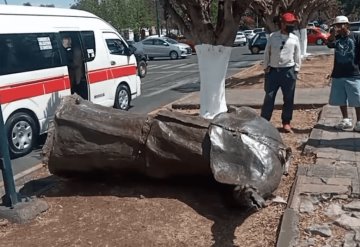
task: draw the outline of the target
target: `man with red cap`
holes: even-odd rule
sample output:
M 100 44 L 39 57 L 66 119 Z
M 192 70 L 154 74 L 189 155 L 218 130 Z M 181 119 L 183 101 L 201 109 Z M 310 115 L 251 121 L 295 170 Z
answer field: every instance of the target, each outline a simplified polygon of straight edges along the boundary
M 286 12 L 280 16 L 280 30 L 275 32 L 271 33 L 266 45 L 264 57 L 265 85 L 264 84 L 265 96 L 261 112 L 261 116 L 269 121 L 270 121 L 273 112 L 276 95 L 279 88 L 282 90 L 283 97 L 282 122 L 284 132 L 293 132 L 290 123 L 292 119 L 294 101 L 295 89 L 297 74 L 300 69 L 301 63 L 301 59 L 300 44 L 297 36 L 293 33 L 297 19 L 294 13 Z

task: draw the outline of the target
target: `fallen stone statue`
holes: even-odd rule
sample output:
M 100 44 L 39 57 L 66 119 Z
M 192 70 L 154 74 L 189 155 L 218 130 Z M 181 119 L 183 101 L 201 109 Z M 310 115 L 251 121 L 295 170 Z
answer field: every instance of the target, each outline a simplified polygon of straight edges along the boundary
M 227 113 L 220 114 L 211 121 L 198 116 L 187 115 L 179 112 L 161 111 L 153 116 L 146 116 L 133 114 L 97 105 L 82 99 L 78 96 L 74 95 L 64 98 L 57 109 L 53 124 L 43 149 L 44 159 L 51 173 L 60 176 L 72 176 L 97 172 L 123 173 L 128 172 L 135 172 L 158 178 L 165 178 L 182 175 L 209 175 L 214 177 L 216 181 L 234 186 L 234 197 L 238 203 L 246 206 L 257 207 L 263 207 L 265 200 L 278 186 L 289 161 L 291 152 L 283 143 L 279 132 L 269 122 L 258 116 L 254 110 L 247 107 L 233 108 Z

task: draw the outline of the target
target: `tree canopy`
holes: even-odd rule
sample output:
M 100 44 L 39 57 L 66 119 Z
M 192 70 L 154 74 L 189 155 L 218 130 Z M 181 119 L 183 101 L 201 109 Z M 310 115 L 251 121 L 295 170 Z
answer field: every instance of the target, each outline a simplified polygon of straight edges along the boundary
M 155 25 L 156 18 L 155 15 L 155 6 L 153 1 L 145 0 L 108 0 L 104 1 L 92 0 L 78 0 L 71 8 L 75 9 L 79 9 L 88 11 L 102 18 L 106 21 L 112 24 L 116 29 L 120 30 L 128 28 L 132 29 L 136 32 L 139 32 L 141 28 L 148 28 Z

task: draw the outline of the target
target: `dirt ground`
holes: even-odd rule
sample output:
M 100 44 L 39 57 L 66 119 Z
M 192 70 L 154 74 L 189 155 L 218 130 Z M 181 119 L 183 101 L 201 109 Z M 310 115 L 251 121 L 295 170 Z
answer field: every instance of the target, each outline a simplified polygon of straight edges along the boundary
M 30 223 L 22 225 L 12 224 L 4 220 L 0 220 L 0 246 L 157 246 L 217 246 L 221 247 L 232 246 L 266 247 L 275 246 L 280 220 L 286 205 L 269 201 L 267 207 L 256 212 L 235 208 L 227 202 L 227 190 L 209 178 L 182 178 L 163 181 L 153 180 L 142 177 L 120 177 L 112 179 L 104 177 L 88 180 L 67 180 L 56 178 L 50 175 L 45 167 L 38 175 L 35 185 L 56 181 L 51 188 L 38 194 L 41 199 L 47 201 L 51 208 Z M 278 189 L 274 194 L 287 200 L 298 164 L 312 164 L 314 157 L 301 155 L 302 149 L 318 117 L 320 109 L 295 110 L 293 123 L 294 133 L 290 134 L 281 133 L 284 143 L 293 149 L 293 159 L 288 176 L 284 176 Z M 332 67 L 333 56 L 320 56 L 306 59 L 301 70 L 297 87 L 325 87 L 328 83 L 328 77 Z M 262 87 L 263 73 L 260 66 L 254 66 L 232 77 L 228 82 L 228 87 Z M 275 110 L 272 122 L 277 128 L 281 126 L 280 111 Z M 34 184 L 25 184 L 23 192 L 34 190 Z

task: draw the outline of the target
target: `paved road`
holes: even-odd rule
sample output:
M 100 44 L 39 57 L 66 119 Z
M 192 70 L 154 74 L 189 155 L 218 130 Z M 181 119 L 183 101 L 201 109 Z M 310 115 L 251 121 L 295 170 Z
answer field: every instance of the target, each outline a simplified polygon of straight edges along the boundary
M 134 100 L 132 104 L 131 112 L 142 113 L 147 113 L 180 98 L 189 93 L 199 90 L 199 74 L 196 54 L 184 59 L 177 60 L 159 59 L 148 62 L 148 74 L 142 81 L 142 96 Z M 232 52 L 229 63 L 227 74 L 228 77 L 238 72 L 243 68 L 247 67 L 262 59 L 263 54 L 251 55 L 247 47 L 235 47 Z
M 197 56 L 194 55 L 188 58 L 176 60 L 160 59 L 149 61 L 149 68 L 148 75 L 142 81 L 142 94 L 139 98 L 134 100 L 130 112 L 143 113 L 145 114 L 164 105 L 168 104 L 184 96 L 189 93 L 199 90 L 199 74 L 197 64 Z M 247 47 L 237 47 L 233 49 L 230 59 L 227 74 L 229 76 L 240 71 L 242 69 L 249 66 L 263 58 L 263 54 L 251 55 Z M 40 148 L 24 157 L 12 160 L 13 173 L 16 174 L 33 166 L 41 162 L 40 153 Z M 311 53 L 329 53 L 329 49 L 324 46 L 309 46 L 308 51 Z M 0 176 L 0 181 L 2 181 L 2 176 Z

